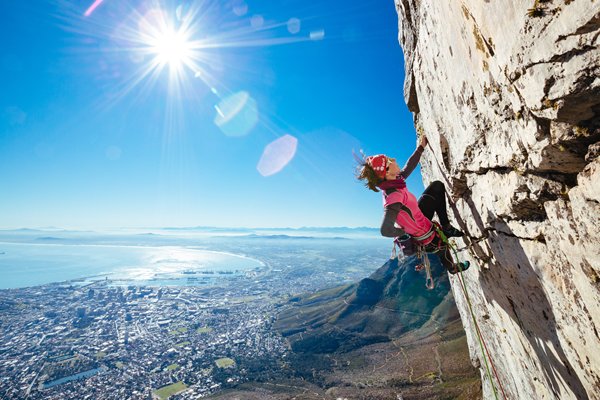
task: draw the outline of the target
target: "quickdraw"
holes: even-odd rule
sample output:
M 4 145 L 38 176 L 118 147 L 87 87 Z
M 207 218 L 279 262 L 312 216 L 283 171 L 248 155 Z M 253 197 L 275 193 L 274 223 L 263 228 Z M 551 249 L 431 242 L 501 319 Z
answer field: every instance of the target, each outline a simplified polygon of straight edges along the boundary
M 415 268 L 416 272 L 425 269 L 426 275 L 426 281 L 425 285 L 428 290 L 431 290 L 435 288 L 435 283 L 432 276 L 431 271 L 431 267 L 429 259 L 428 254 L 424 249 L 423 246 L 419 246 L 419 249 L 417 253 L 417 257 L 421 258 L 422 264 L 417 265 Z
M 437 235 L 439 238 L 438 244 L 432 250 L 430 244 L 437 239 L 434 237 L 433 241 L 426 245 L 418 245 L 417 256 L 421 259 L 423 264 L 417 266 L 416 270 L 419 271 L 425 268 L 426 276 L 426 287 L 429 291 L 435 288 L 435 283 L 432 276 L 430 262 L 428 254 L 434 254 L 444 249 L 444 245 L 448 245 L 448 241 L 439 225 L 434 222 L 429 232 L 421 237 L 414 239 L 418 241 L 427 239 L 433 235 Z
M 415 244 L 416 251 L 414 254 L 421 260 L 421 264 L 418 264 L 415 268 L 416 271 L 420 271 L 425 270 L 426 276 L 426 280 L 425 285 L 428 290 L 431 290 L 435 288 L 435 283 L 431 271 L 431 266 L 428 254 L 433 254 L 443 249 L 443 243 L 447 243 L 447 240 L 441 229 L 437 223 L 433 223 L 432 226 L 428 232 L 421 236 L 412 238 Z M 399 253 L 402 252 L 402 240 L 395 240 L 392 249 L 391 259 L 397 258 Z M 437 239 L 434 238 L 427 246 L 420 243 L 432 237 L 430 236 L 438 234 L 439 239 L 436 247 L 432 248 L 431 243 Z M 400 250 L 397 250 L 397 245 Z

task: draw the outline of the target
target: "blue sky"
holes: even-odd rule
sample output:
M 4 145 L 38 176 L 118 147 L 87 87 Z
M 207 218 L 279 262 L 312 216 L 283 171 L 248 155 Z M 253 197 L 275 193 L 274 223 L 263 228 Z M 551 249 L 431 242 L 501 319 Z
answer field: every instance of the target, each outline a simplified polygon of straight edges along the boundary
M 104 0 L 86 17 L 92 1 L 0 2 L 2 44 L 0 60 L 0 228 L 55 227 L 98 229 L 109 227 L 210 226 L 238 227 L 378 226 L 382 213 L 380 195 L 366 190 L 354 177 L 353 151 L 363 150 L 368 154 L 385 152 L 403 161 L 414 151 L 416 140 L 411 118 L 403 99 L 403 55 L 397 40 L 397 17 L 393 1 L 352 2 L 331 0 L 316 3 L 297 0 L 260 1 L 146 2 Z M 162 51 L 140 39 L 156 9 L 175 30 L 189 25 L 188 42 L 212 44 L 192 50 L 198 59 L 190 66 L 179 66 L 179 79 L 173 79 L 174 64 L 166 61 L 162 69 L 151 70 L 150 65 Z M 264 177 L 256 168 L 268 143 L 289 134 L 297 140 L 296 154 L 279 172 Z M 215 122 L 218 112 L 234 117 L 229 131 Z M 418 194 L 423 190 L 418 170 L 409 179 L 409 187 Z M 240 107 L 241 114 L 226 110 L 226 99 Z M 142 78 L 139 70 L 150 69 L 151 74 Z

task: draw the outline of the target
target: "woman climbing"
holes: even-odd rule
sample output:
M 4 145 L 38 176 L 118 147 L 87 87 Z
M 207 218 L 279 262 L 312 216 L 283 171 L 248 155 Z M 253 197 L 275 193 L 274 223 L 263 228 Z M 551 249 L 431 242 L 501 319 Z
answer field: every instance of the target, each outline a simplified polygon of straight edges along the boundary
M 406 187 L 406 179 L 416 167 L 424 150 L 428 143 L 427 138 L 423 135 L 417 148 L 401 170 L 394 159 L 382 154 L 366 157 L 360 163 L 357 178 L 364 181 L 366 187 L 376 192 L 382 190 L 384 207 L 384 215 L 380 231 L 383 236 L 395 238 L 395 243 L 410 243 L 410 240 L 405 242 L 403 237 L 409 235 L 415 243 L 428 253 L 437 253 L 442 264 L 452 275 L 469 268 L 468 260 L 457 265 L 453 260 L 449 246 L 445 244 L 439 229 L 430 221 L 436 213 L 441 225 L 441 231 L 445 237 L 459 237 L 465 235 L 450 224 L 447 213 L 445 196 L 446 192 L 443 183 L 439 181 L 432 182 L 423 193 L 419 201 Z

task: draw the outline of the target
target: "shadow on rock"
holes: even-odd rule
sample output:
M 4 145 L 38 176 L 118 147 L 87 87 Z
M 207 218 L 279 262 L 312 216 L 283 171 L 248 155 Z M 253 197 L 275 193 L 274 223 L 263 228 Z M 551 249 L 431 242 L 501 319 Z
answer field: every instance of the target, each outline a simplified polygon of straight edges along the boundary
M 487 302 L 499 304 L 505 311 L 519 326 L 535 353 L 548 384 L 556 398 L 564 398 L 564 382 L 578 399 L 589 399 L 585 388 L 568 360 L 557 333 L 557 322 L 542 284 L 520 242 L 510 229 L 508 225 L 490 214 L 488 220 L 496 220 L 493 229 L 486 227 L 472 200 L 468 196 L 465 200 L 473 215 L 475 223 L 482 232 L 487 232 L 488 237 L 485 242 L 466 241 L 470 251 L 479 258 L 480 262 L 491 263 L 491 268 L 487 271 L 481 271 L 479 284 Z M 453 207 L 454 214 L 461 226 L 467 226 Z M 543 268 L 552 268 L 549 264 Z

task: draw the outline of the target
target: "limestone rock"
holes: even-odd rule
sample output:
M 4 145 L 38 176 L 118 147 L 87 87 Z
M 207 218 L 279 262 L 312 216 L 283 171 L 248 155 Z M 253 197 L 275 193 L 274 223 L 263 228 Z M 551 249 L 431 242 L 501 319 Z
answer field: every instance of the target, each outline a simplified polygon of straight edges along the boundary
M 425 181 L 442 180 L 453 195 L 452 214 L 455 223 L 468 233 L 468 238 L 458 241 L 461 256 L 477 265 L 463 275 L 485 343 L 498 374 L 491 384 L 467 303 L 457 278 L 452 276 L 454 294 L 468 335 L 473 364 L 481 368 L 485 398 L 503 397 L 502 389 L 510 399 L 600 399 L 600 176 L 600 0 L 517 0 L 513 1 L 483 0 L 442 1 L 434 0 L 395 0 L 399 19 L 399 40 L 403 48 L 406 66 L 405 99 L 414 116 L 417 131 L 427 135 L 431 146 L 423 155 L 422 170 Z

